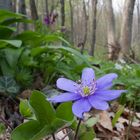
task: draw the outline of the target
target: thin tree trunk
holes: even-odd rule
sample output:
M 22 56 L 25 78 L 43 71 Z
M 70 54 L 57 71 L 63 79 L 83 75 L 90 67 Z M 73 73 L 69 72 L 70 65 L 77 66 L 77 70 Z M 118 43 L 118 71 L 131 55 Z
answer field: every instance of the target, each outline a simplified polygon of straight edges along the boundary
M 132 32 L 132 28 L 133 16 L 133 12 L 134 8 L 135 0 L 125 0 L 123 12 L 123 17 L 122 21 L 121 30 L 120 40 L 121 50 L 119 55 L 119 59 L 121 59 L 125 58 L 130 55 L 131 44 Z
M 55 5 L 55 1 L 53 0 L 51 0 L 51 8 L 50 13 L 53 13 Z
M 92 20 L 92 35 L 91 42 L 91 46 L 89 54 L 92 56 L 94 56 L 95 47 L 96 39 L 96 22 L 97 8 L 97 0 L 92 0 L 93 13 L 92 11 L 93 15 L 92 16 L 93 19 Z
M 26 15 L 26 9 L 25 0 L 20 0 L 19 3 L 19 8 L 18 12 L 23 14 Z
M 71 26 L 71 42 L 74 43 L 74 37 L 73 30 L 74 32 L 73 21 L 73 9 L 72 2 L 73 1 L 69 0 L 70 12 Z
M 48 0 L 45 0 L 45 4 L 46 16 L 49 16 L 49 12 L 48 5 Z
M 30 0 L 30 4 L 31 16 L 33 20 L 37 20 L 38 18 L 37 8 L 36 7 L 35 0 Z
M 108 57 L 110 60 L 114 60 L 118 58 L 118 57 L 117 55 L 120 49 L 120 48 L 116 40 L 115 31 L 115 20 L 113 10 L 112 4 L 112 0 L 104 0 L 106 9 L 107 23 L 107 39 L 108 53 Z
M 16 3 L 17 5 L 17 0 L 13 0 L 12 3 L 12 11 L 16 13 L 16 8 L 17 10 Z
M 84 32 L 84 36 L 81 48 L 81 53 L 83 53 L 86 42 L 87 38 L 87 24 L 88 18 L 86 8 L 85 1 L 83 0 L 83 7 L 84 21 L 84 28 L 85 28 Z
M 40 16 L 43 22 L 44 20 L 45 15 L 46 17 L 46 7 L 45 9 L 46 4 L 44 0 L 38 0 L 40 1 L 37 0 L 35 1 L 37 6 L 36 6 L 38 10 L 39 8 L 39 3 L 40 3 L 42 7 L 41 12 L 41 16 Z M 44 7 L 44 5 L 45 5 L 45 6 Z
M 140 44 L 140 2 L 138 0 L 137 9 L 137 15 L 138 19 L 136 20 L 138 20 L 137 25 L 138 23 L 138 44 Z
M 61 26 L 65 26 L 65 0 L 60 0 L 61 4 Z
M 26 10 L 25 0 L 20 0 L 18 3 L 19 9 L 18 7 L 18 12 L 22 14 L 27 15 Z M 21 31 L 28 29 L 27 28 L 27 24 L 25 23 L 19 23 L 18 26 L 18 30 Z

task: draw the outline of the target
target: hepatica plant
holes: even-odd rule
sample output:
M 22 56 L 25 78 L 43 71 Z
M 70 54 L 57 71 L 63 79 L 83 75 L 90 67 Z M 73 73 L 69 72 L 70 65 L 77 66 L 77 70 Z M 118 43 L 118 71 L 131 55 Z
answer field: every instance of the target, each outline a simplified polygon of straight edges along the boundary
M 80 83 L 77 83 L 68 79 L 64 78 L 59 78 L 57 81 L 57 87 L 62 90 L 66 91 L 64 93 L 54 97 L 47 99 L 50 101 L 56 103 L 71 101 L 74 101 L 72 108 L 73 113 L 78 117 L 78 118 L 83 119 L 83 113 L 85 112 L 89 112 L 92 108 L 100 110 L 106 110 L 110 107 L 109 106 L 107 102 L 113 100 L 117 98 L 124 92 L 127 92 L 124 90 L 113 90 L 109 89 L 113 86 L 113 80 L 117 78 L 117 74 L 113 73 L 108 74 L 96 80 L 94 70 L 91 68 L 87 68 L 83 69 Z
M 47 15 L 44 19 L 44 23 L 47 25 L 51 25 L 55 23 L 57 17 L 58 17 L 57 13 L 55 14 L 56 13 L 51 13 Z

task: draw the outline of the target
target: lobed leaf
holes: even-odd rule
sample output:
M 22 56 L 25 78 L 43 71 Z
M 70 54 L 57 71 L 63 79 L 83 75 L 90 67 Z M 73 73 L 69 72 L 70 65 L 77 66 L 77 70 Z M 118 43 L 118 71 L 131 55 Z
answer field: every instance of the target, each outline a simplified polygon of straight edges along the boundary
M 51 104 L 47 101 L 45 96 L 42 92 L 38 91 L 33 91 L 31 96 L 30 99 L 30 104 L 32 107 L 34 111 L 35 115 L 37 119 L 42 125 L 45 124 L 49 124 L 54 120 L 55 116 L 55 111 Z

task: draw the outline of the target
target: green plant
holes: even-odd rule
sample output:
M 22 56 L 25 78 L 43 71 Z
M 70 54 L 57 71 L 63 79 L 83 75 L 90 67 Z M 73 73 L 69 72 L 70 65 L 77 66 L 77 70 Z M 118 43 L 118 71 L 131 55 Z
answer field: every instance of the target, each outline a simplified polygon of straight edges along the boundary
M 113 72 L 117 73 L 119 76 L 119 77 L 114 83 L 115 87 L 119 89 L 124 89 L 124 87 L 127 91 L 127 94 L 121 96 L 121 98 L 119 100 L 120 103 L 123 104 L 131 104 L 137 106 L 135 107 L 139 107 L 140 105 L 140 95 L 139 97 L 140 90 L 140 86 L 139 82 L 140 76 L 140 66 L 136 64 L 127 64 L 126 62 L 120 63 L 122 62 L 119 62 L 115 64 L 113 62 L 109 61 L 108 62 L 104 61 L 100 63 L 101 67 L 101 71 L 97 71 L 98 75 L 101 75 L 106 73 Z
M 32 85 L 33 79 L 33 74 L 32 76 L 30 68 L 29 70 L 26 68 L 21 68 L 23 67 L 19 68 L 16 70 L 15 77 L 16 81 L 23 87 L 28 87 Z
M 6 129 L 5 125 L 4 124 L 0 122 L 0 135 L 4 133 Z
M 12 133 L 11 139 L 14 140 L 30 140 L 38 140 L 48 135 L 50 135 L 54 133 L 59 129 L 61 129 L 64 125 L 67 126 L 71 125 L 73 121 L 74 117 L 72 113 L 72 110 L 70 109 L 72 104 L 70 103 L 66 103 L 62 104 L 55 110 L 51 104 L 46 100 L 46 98 L 43 93 L 42 93 L 38 91 L 33 91 L 32 95 L 30 99 L 29 103 L 32 108 L 35 115 L 35 119 L 30 120 L 27 122 L 22 124 L 15 129 Z M 26 112 L 24 110 L 25 104 L 23 108 L 21 104 L 20 107 L 21 112 Z M 23 102 L 22 103 L 23 105 Z
M 16 27 L 15 23 L 20 22 L 29 22 L 29 20 L 25 19 L 24 15 L 18 14 L 3 10 L 0 10 L 0 47 L 0 59 L 1 57 L 0 66 L 0 75 L 6 77 L 12 77 L 13 81 L 17 78 L 17 81 L 20 86 L 24 86 L 22 84 L 26 82 L 27 84 L 27 80 L 30 81 L 29 79 L 31 79 L 29 76 L 29 72 L 27 72 L 27 68 L 23 68 L 26 69 L 25 71 L 17 71 L 17 69 L 20 69 L 20 58 L 23 53 L 24 49 L 22 45 L 22 41 L 16 38 Z M 20 91 L 15 91 L 15 87 L 13 90 L 14 93 Z M 23 74 L 24 78 L 21 77 L 20 74 Z M 8 79 L 10 83 L 10 81 L 12 80 Z M 9 88 L 8 91 L 9 93 Z M 7 92 L 6 89 L 5 91 Z M 18 74 L 20 75 L 17 75 Z M 28 83 L 29 85 L 29 82 Z
M 18 85 L 12 77 L 11 77 L 4 76 L 0 77 L 0 93 L 2 93 L 2 95 L 6 96 L 10 96 L 8 95 L 15 97 L 16 95 L 19 91 L 19 86 Z
M 32 85 L 36 77 L 34 76 L 41 72 L 41 74 L 44 82 L 48 85 L 53 84 L 55 80 L 59 75 L 63 75 L 75 80 L 78 76 L 80 70 L 81 71 L 83 67 L 91 66 L 89 62 L 85 56 L 81 55 L 79 51 L 71 46 L 69 42 L 64 39 L 62 33 L 57 31 L 53 31 L 45 32 L 49 29 L 39 22 L 39 29 L 36 28 L 36 31 L 24 31 L 20 33 L 16 33 L 16 24 L 12 28 L 11 25 L 18 22 L 30 23 L 30 20 L 26 19 L 23 15 L 5 11 L 0 11 L 0 15 L 4 15 L 0 19 L 0 30 L 3 32 L 0 32 L 0 43 L 1 41 L 0 50 L 0 59 L 1 57 L 0 65 L 0 69 L 1 75 L 6 76 L 12 76 L 20 86 L 23 89 Z M 60 44 L 65 44 L 65 46 L 61 46 Z M 5 35 L 4 39 L 2 34 L 6 34 Z M 42 31 L 43 28 L 43 33 Z

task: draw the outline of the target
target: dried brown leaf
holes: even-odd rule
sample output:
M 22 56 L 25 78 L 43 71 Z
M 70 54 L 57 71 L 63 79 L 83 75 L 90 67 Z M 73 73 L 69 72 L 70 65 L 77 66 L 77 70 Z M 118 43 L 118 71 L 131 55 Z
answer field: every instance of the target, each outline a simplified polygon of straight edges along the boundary
M 107 111 L 102 111 L 99 115 L 99 121 L 98 121 L 101 126 L 111 131 L 113 131 L 112 123 L 108 113 Z

